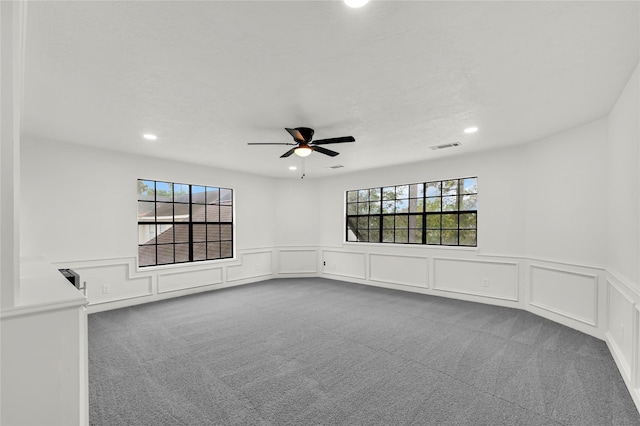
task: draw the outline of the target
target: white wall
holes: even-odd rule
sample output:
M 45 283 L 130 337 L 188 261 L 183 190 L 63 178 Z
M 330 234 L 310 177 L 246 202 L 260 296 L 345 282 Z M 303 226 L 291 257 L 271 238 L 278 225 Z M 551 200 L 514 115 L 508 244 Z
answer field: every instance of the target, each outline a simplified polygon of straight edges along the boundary
M 640 102 L 639 71 L 637 66 L 625 89 L 622 93 L 608 118 L 608 130 L 607 161 L 608 181 L 607 188 L 608 220 L 608 258 L 607 262 L 610 269 L 621 277 L 635 284 L 638 289 L 640 284 L 640 146 Z
M 608 231 L 607 250 L 607 317 L 606 340 L 624 379 L 630 389 L 636 403 L 640 408 L 640 155 L 640 78 L 638 66 L 636 68 L 608 117 L 607 176 Z
M 120 305 L 112 302 L 137 303 L 259 279 L 273 274 L 271 257 L 275 241 L 276 203 L 274 199 L 276 180 L 230 171 L 140 156 L 136 156 L 26 136 L 22 140 L 22 201 L 21 208 L 22 256 L 41 255 L 57 266 L 77 269 L 88 288 L 87 293 L 92 310 Z M 137 178 L 234 188 L 236 210 L 236 232 L 235 239 L 237 259 L 202 262 L 193 265 L 169 265 L 162 267 L 137 269 L 136 265 L 137 251 Z M 261 267 L 243 261 L 245 256 L 253 256 L 254 261 L 261 252 Z
M 526 252 L 529 257 L 566 261 L 604 267 L 606 263 L 607 219 L 607 179 L 605 159 L 607 152 L 607 123 L 605 118 L 526 145 L 525 153 L 527 161 L 527 204 L 523 212 L 526 218 Z
M 478 176 L 479 199 L 478 234 L 478 250 L 484 253 L 519 255 L 524 251 L 524 220 L 523 207 L 526 201 L 525 195 L 526 183 L 525 165 L 522 147 L 513 148 L 480 153 L 476 153 L 433 161 L 428 161 L 343 175 L 322 180 L 319 189 L 320 210 L 323 219 L 322 223 L 321 244 L 327 246 L 341 246 L 344 240 L 344 203 L 345 191 L 349 190 L 463 177 Z M 420 250 L 431 251 L 436 249 L 424 246 Z

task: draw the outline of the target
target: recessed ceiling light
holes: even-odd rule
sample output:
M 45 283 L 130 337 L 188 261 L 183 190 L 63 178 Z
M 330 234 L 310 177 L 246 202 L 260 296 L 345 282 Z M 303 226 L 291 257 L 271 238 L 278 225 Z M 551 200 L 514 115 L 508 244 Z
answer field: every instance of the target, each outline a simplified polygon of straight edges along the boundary
M 345 4 L 350 7 L 353 8 L 358 8 L 363 6 L 368 3 L 369 0 L 344 0 Z
M 474 133 L 478 131 L 478 128 L 476 127 L 469 127 L 465 129 L 464 128 L 464 133 L 469 134 Z
M 297 170 L 297 167 L 295 166 L 291 166 L 290 165 L 289 170 L 293 170 L 291 171 L 296 170 Z
M 143 134 L 143 138 L 144 138 L 148 140 L 157 140 L 157 136 L 153 134 Z

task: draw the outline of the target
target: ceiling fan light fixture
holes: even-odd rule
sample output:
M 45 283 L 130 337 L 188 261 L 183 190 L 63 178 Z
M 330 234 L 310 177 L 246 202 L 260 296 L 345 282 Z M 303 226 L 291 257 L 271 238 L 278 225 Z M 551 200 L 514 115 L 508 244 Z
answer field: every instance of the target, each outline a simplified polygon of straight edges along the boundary
M 312 149 L 308 146 L 301 146 L 297 148 L 294 151 L 295 154 L 301 157 L 306 157 L 310 155 L 312 151 Z

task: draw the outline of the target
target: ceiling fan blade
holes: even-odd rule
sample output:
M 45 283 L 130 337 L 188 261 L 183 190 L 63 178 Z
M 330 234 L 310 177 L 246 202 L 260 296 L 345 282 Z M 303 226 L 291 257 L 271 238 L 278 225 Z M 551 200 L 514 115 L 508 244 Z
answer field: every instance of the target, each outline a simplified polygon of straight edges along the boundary
M 280 158 L 284 158 L 289 156 L 293 154 L 296 148 L 293 148 L 291 149 L 281 156 Z
M 355 142 L 355 138 L 352 136 L 343 136 L 345 137 L 341 137 L 325 139 L 316 140 L 312 142 L 314 145 L 333 144 L 338 143 Z
M 295 143 L 247 143 L 247 145 L 298 145 Z
M 299 142 L 303 142 L 305 141 L 304 137 L 298 129 L 286 128 L 284 129 L 288 132 L 289 132 L 294 139 L 295 140 Z
M 320 153 L 328 155 L 332 157 L 339 155 L 339 153 L 322 147 L 316 146 L 311 146 L 312 149 Z

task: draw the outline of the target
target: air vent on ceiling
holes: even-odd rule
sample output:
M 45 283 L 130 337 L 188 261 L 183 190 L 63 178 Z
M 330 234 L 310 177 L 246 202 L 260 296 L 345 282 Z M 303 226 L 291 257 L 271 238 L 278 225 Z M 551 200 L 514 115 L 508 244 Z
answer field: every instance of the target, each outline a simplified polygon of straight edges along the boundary
M 435 146 L 431 146 L 430 149 L 435 150 L 443 149 L 448 148 L 460 146 L 462 144 L 459 142 L 453 142 L 455 143 L 444 144 Z
M 333 169 L 337 169 L 345 167 L 342 165 L 334 165 L 336 166 L 331 166 L 328 168 Z

